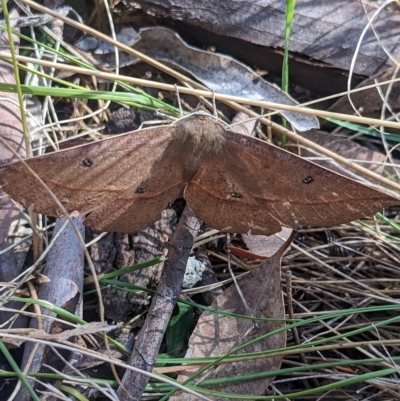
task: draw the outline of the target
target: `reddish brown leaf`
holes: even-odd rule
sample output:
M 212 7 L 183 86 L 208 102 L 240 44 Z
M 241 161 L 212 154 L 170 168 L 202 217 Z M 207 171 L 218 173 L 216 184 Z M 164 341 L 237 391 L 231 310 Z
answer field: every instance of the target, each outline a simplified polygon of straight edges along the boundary
M 236 247 L 232 245 L 228 247 L 229 251 L 234 255 L 242 259 L 257 260 L 265 260 L 268 258 L 265 256 L 259 255 L 242 248 Z

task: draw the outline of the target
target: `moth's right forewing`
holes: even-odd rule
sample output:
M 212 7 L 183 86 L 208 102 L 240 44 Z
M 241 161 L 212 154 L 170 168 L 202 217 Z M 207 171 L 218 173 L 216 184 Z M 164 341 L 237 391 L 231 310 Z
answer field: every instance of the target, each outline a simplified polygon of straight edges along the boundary
M 211 156 L 202 164 L 186 188 L 185 197 L 198 217 L 214 228 L 229 232 L 247 233 L 269 235 L 279 231 L 282 226 L 293 228 L 304 225 L 329 227 L 338 224 L 349 222 L 362 217 L 372 215 L 386 206 L 400 204 L 399 200 L 301 158 L 293 154 L 255 138 L 226 131 L 222 154 Z

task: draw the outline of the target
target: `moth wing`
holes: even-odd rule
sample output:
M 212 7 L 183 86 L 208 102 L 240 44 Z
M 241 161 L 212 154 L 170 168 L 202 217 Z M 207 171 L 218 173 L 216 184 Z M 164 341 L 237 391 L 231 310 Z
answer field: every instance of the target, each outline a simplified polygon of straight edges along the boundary
M 174 128 L 162 126 L 155 128 L 149 128 L 117 136 L 100 141 L 25 160 L 25 161 L 47 185 L 64 206 L 68 212 L 77 211 L 81 214 L 86 214 L 115 199 L 128 190 L 132 191 L 141 184 L 143 180 L 151 176 L 153 168 L 173 141 Z M 35 212 L 57 217 L 63 216 L 63 212 L 59 208 L 48 192 L 32 175 L 20 161 L 0 167 L 0 183 L 4 191 L 15 200 L 28 207 L 32 206 Z
M 169 146 L 164 148 L 163 153 L 152 166 L 146 175 L 143 175 L 141 182 L 132 186 L 113 199 L 112 202 L 103 202 L 101 206 L 90 214 L 85 221 L 85 225 L 97 230 L 112 232 L 136 232 L 145 229 L 161 217 L 161 212 L 183 192 L 183 189 L 190 177 L 187 176 L 187 172 L 182 161 L 182 148 L 179 140 L 170 142 Z
M 226 131 L 222 153 L 211 157 L 207 162 L 203 163 L 186 188 L 184 196 L 189 203 L 196 215 L 212 227 L 227 232 L 246 233 L 270 235 L 281 230 L 281 226 L 296 228 L 300 225 L 321 226 L 330 226 L 350 221 L 373 214 L 384 207 L 400 203 L 396 199 L 303 159 L 289 152 L 252 137 Z

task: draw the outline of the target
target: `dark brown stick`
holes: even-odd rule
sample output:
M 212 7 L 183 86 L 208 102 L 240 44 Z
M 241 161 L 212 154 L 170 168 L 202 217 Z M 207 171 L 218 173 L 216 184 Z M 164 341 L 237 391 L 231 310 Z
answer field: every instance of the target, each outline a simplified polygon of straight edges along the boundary
M 142 329 L 128 363 L 131 365 L 148 372 L 152 371 L 165 331 L 181 290 L 184 275 L 188 258 L 195 239 L 202 222 L 196 216 L 187 204 L 168 248 L 168 258 L 165 263 L 161 278 L 155 295 L 152 302 L 146 321 Z M 139 400 L 143 392 L 148 381 L 148 376 L 142 375 L 132 371 L 126 371 L 122 380 L 122 384 L 124 388 L 120 387 L 118 393 L 120 401 L 126 401 Z

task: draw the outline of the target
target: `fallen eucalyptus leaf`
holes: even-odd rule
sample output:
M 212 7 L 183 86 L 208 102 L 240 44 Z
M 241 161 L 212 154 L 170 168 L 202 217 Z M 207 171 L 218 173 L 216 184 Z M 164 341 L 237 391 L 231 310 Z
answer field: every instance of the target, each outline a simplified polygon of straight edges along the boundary
M 133 48 L 155 59 L 172 65 L 190 74 L 210 89 L 216 92 L 234 96 L 239 96 L 259 100 L 267 100 L 272 102 L 293 105 L 297 104 L 295 100 L 275 86 L 269 83 L 247 66 L 233 58 L 228 56 L 199 49 L 189 45 L 181 39 L 179 35 L 170 29 L 159 27 L 141 28 L 139 34 L 141 39 L 134 44 Z M 298 131 L 305 131 L 319 127 L 318 120 L 313 116 L 290 112 L 281 113 Z M 139 62 L 134 56 L 120 52 L 120 67 Z M 113 53 L 107 57 L 107 68 L 113 69 L 115 64 Z M 101 57 L 103 63 L 105 58 Z

